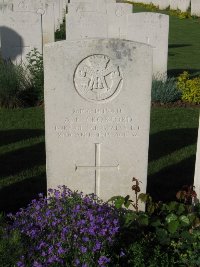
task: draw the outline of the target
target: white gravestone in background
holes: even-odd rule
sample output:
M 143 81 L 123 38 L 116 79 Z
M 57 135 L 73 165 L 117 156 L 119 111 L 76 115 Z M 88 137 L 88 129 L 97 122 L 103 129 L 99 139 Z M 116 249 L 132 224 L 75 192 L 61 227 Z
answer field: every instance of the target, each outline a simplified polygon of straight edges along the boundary
M 179 0 L 170 0 L 170 9 L 173 10 L 177 10 L 178 8 L 178 4 Z
M 165 78 L 167 73 L 168 48 L 168 44 L 169 22 L 169 16 L 163 14 L 147 12 L 142 13 L 136 13 L 128 15 L 128 28 L 127 39 L 144 43 L 149 44 L 153 47 L 153 73 L 156 78 L 159 79 Z
M 55 41 L 54 34 L 56 26 L 54 25 L 55 23 L 55 18 L 53 21 L 54 15 L 54 7 L 53 3 L 47 3 L 47 1 L 43 0 L 34 0 L 36 1 L 28 0 L 13 0 L 13 11 L 17 12 L 18 11 L 34 12 L 42 15 L 42 22 L 43 40 L 43 44 L 44 44 Z
M 194 182 L 195 190 L 197 194 L 198 199 L 200 199 L 200 116 L 199 118 L 198 138 L 197 145 L 196 160 L 195 169 L 195 173 Z
M 69 4 L 69 11 L 66 17 L 66 39 L 68 40 L 90 38 L 126 38 L 127 33 L 126 16 L 127 14 L 132 13 L 132 5 L 123 4 L 119 3 L 115 4 L 111 3 L 107 3 L 107 4 L 103 1 L 101 5 L 97 3 L 93 4 Z
M 170 4 L 169 0 L 159 0 L 158 3 L 159 8 L 160 10 L 164 10 L 170 6 Z
M 73 190 L 78 190 L 87 193 L 95 193 L 101 198 L 106 200 L 115 195 L 134 195 L 131 189 L 132 183 L 132 178 L 135 177 L 141 181 L 141 191 L 146 192 L 149 133 L 152 73 L 152 51 L 150 46 L 130 41 L 115 39 L 85 39 L 73 41 L 64 41 L 46 45 L 44 51 L 45 102 L 45 126 L 47 173 L 47 182 L 48 188 L 55 188 L 59 185 L 66 185 Z M 141 203 L 140 208 L 145 208 Z
M 191 15 L 200 17 L 200 1 L 198 0 L 191 0 Z
M 40 53 L 42 53 L 42 38 L 41 19 L 41 15 L 31 12 L 17 12 L 7 11 L 6 13 L 2 13 L 0 19 L 0 28 L 1 50 L 1 54 L 4 59 L 11 59 L 15 63 L 21 63 L 26 61 L 26 57 L 27 53 L 31 51 L 33 48 L 37 48 Z
M 187 12 L 188 8 L 189 10 L 190 4 L 190 0 L 179 0 L 178 3 L 178 9 L 182 12 Z
M 97 6 L 83 3 L 81 5 L 69 4 L 69 12 L 66 17 L 66 39 L 71 40 L 89 38 L 115 38 L 126 39 L 134 41 L 141 42 L 152 45 L 154 48 L 153 75 L 158 79 L 166 78 L 167 71 L 168 51 L 169 16 L 161 14 L 148 12 L 144 13 L 132 13 L 132 5 L 126 4 L 106 4 L 106 13 L 98 10 Z

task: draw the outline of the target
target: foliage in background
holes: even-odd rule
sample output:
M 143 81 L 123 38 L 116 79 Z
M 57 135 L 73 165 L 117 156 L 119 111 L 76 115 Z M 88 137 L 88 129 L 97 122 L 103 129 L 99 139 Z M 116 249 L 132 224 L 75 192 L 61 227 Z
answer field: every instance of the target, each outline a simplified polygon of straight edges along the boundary
M 27 77 L 26 73 L 24 69 L 21 65 L 15 65 L 10 61 L 6 61 L 0 60 L 0 106 L 2 107 L 9 108 L 13 108 L 26 106 L 26 102 L 25 98 L 29 99 L 30 92 L 33 90 L 30 80 Z
M 200 104 L 200 76 L 190 79 L 190 77 L 189 73 L 185 71 L 178 77 L 177 87 L 181 90 L 182 94 L 182 100 L 187 102 L 196 104 Z
M 166 11 L 169 15 L 178 17 L 179 19 L 194 18 L 198 18 L 195 16 L 191 16 L 190 12 L 189 11 L 185 12 L 183 12 L 180 10 L 179 9 L 175 10 L 171 10 L 170 7 L 166 8 L 167 9 L 161 10 L 160 11 L 159 6 L 157 6 L 152 3 L 148 4 L 142 3 L 138 3 L 127 1 L 123 1 L 128 3 L 130 4 L 134 4 L 132 5 L 142 7 L 154 12 L 161 11 Z
M 28 62 L 27 67 L 28 73 L 30 74 L 30 78 L 37 98 L 38 103 L 40 103 L 44 101 L 44 74 L 43 61 L 43 57 L 41 53 L 35 48 L 29 52 L 26 57 Z
M 159 80 L 154 79 L 152 83 L 152 91 L 151 95 L 153 103 L 154 102 L 167 103 L 174 102 L 180 99 L 181 99 L 181 91 L 177 88 L 176 79 L 172 77 L 173 78 L 169 78 L 165 81 Z
M 127 212 L 122 213 L 119 242 L 124 254 L 124 261 L 126 258 L 126 265 L 122 266 L 154 267 L 161 266 L 185 266 L 196 267 L 200 265 L 200 204 L 192 187 L 186 187 L 177 193 L 177 195 L 180 202 L 174 201 L 167 203 L 159 202 L 157 203 L 153 202 L 150 195 L 141 193 L 138 197 L 138 199 L 147 204 L 146 212 L 135 212 L 128 209 L 131 204 L 135 208 L 130 199 L 130 196 L 122 197 L 113 197 L 111 200 L 119 210 L 125 208 Z M 141 191 L 133 185 L 132 189 L 136 192 Z M 139 183 L 137 183 L 138 188 Z
M 64 17 L 63 22 L 60 26 L 60 29 L 56 30 L 55 35 L 55 39 L 58 40 L 66 40 L 66 22 Z
M 27 54 L 27 65 L 18 65 L 13 63 L 9 60 L 5 61 L 5 60 L 0 59 L 0 107 L 8 108 L 12 108 L 27 107 L 36 105 L 43 102 L 44 75 L 43 66 L 43 56 L 39 53 L 37 49 L 33 49 L 30 53 Z

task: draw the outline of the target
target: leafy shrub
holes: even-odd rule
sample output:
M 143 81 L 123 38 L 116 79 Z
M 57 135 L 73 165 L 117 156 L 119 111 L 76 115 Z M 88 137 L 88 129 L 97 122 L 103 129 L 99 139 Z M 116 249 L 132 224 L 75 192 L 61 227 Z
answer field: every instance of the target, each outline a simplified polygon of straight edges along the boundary
M 175 78 L 169 78 L 165 81 L 159 80 L 153 80 L 152 85 L 152 92 L 151 97 L 152 95 L 152 101 L 156 102 L 167 103 L 174 102 L 180 99 L 181 99 L 181 92 L 177 87 L 176 81 Z
M 177 87 L 181 90 L 182 94 L 182 100 L 187 102 L 196 104 L 200 104 L 200 76 L 192 79 L 190 79 L 190 77 L 189 73 L 185 71 L 185 72 L 178 77 Z
M 170 7 L 168 7 L 164 10 L 167 11 L 169 15 L 178 17 L 179 19 L 183 19 L 190 18 L 197 19 L 197 17 L 195 16 L 191 16 L 190 12 L 189 11 L 185 12 L 183 12 L 180 10 L 179 9 L 175 10 L 171 10 Z M 124 1 L 127 2 L 134 5 L 134 6 L 138 6 L 143 7 L 151 11 L 160 11 L 159 6 L 154 5 L 153 3 L 147 4 L 141 3 L 137 3 L 128 1 Z
M 126 207 L 126 212 L 123 213 L 123 220 L 121 220 L 121 224 L 119 236 L 119 242 L 124 252 L 124 259 L 126 263 L 122 266 L 142 266 L 154 267 L 161 266 L 186 266 L 195 267 L 200 266 L 200 205 L 193 187 L 187 187 L 177 193 L 178 198 L 180 202 L 173 201 L 169 203 L 161 203 L 163 202 L 154 203 L 148 194 L 140 194 L 137 196 L 135 201 L 130 200 L 130 196 L 122 197 L 120 196 L 112 197 L 111 200 L 119 210 Z M 136 207 L 139 200 L 146 202 L 147 206 L 147 212 L 136 212 L 128 209 L 131 204 L 134 208 L 136 204 Z M 135 184 L 137 185 L 132 187 L 133 191 L 139 192 L 138 183 Z M 193 205 L 187 202 L 191 200 Z
M 35 95 L 37 96 L 37 100 L 39 103 L 43 102 L 44 98 L 44 74 L 43 61 L 43 57 L 41 53 L 35 48 L 34 49 L 30 51 L 27 55 L 27 63 L 28 61 L 27 68 L 28 72 L 30 76 L 30 79 L 34 89 Z
M 178 9 L 176 10 L 169 10 L 169 15 L 173 16 L 177 16 L 179 19 L 183 19 L 190 18 L 192 17 L 190 13 L 191 12 L 180 12 L 182 11 Z
M 32 88 L 30 80 L 28 79 L 25 71 L 21 65 L 15 65 L 10 61 L 6 61 L 0 60 L 0 106 L 2 107 L 9 108 L 13 108 L 26 106 L 26 101 L 28 101 L 32 91 Z
M 19 230 L 26 241 L 27 249 L 17 266 L 86 266 L 90 267 L 95 266 L 106 266 L 112 260 L 108 257 L 114 243 L 115 237 L 119 230 L 118 212 L 113 207 L 98 200 L 93 195 L 87 196 L 71 191 L 64 186 L 57 190 L 49 190 L 50 195 L 48 199 L 40 195 L 40 200 L 33 200 L 31 204 L 25 209 L 21 209 L 16 215 L 9 215 L 14 221 L 12 229 Z

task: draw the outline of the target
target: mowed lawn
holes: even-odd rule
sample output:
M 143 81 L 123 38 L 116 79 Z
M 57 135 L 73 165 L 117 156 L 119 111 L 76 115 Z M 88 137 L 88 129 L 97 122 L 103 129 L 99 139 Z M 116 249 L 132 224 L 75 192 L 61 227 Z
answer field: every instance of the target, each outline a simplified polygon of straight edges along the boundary
M 0 110 L 0 206 L 0 211 L 8 212 L 13 211 L 28 204 L 38 193 L 42 192 L 46 193 L 45 148 L 44 133 L 44 112 L 42 107 L 35 108 L 8 110 Z M 192 184 L 194 173 L 197 133 L 199 112 L 197 108 L 152 108 L 151 117 L 151 128 L 150 137 L 148 190 L 155 199 L 161 199 L 166 200 L 173 199 L 177 190 L 184 184 Z
M 200 19 L 180 19 L 174 16 L 169 16 L 169 33 L 168 66 L 168 75 L 173 76 L 177 76 L 185 70 L 194 75 L 200 74 Z M 150 10 L 136 6 L 134 8 L 134 12 L 150 12 Z M 164 11 L 160 11 L 160 13 L 166 14 L 168 13 Z

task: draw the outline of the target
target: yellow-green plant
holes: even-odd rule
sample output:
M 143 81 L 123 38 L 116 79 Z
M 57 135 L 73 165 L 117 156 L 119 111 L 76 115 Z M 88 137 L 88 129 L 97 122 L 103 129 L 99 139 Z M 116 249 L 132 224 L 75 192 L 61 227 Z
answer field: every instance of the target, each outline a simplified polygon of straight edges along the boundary
M 188 72 L 184 71 L 178 78 L 177 84 L 178 88 L 182 91 L 182 100 L 187 102 L 196 104 L 200 104 L 200 77 L 190 78 L 190 74 Z

